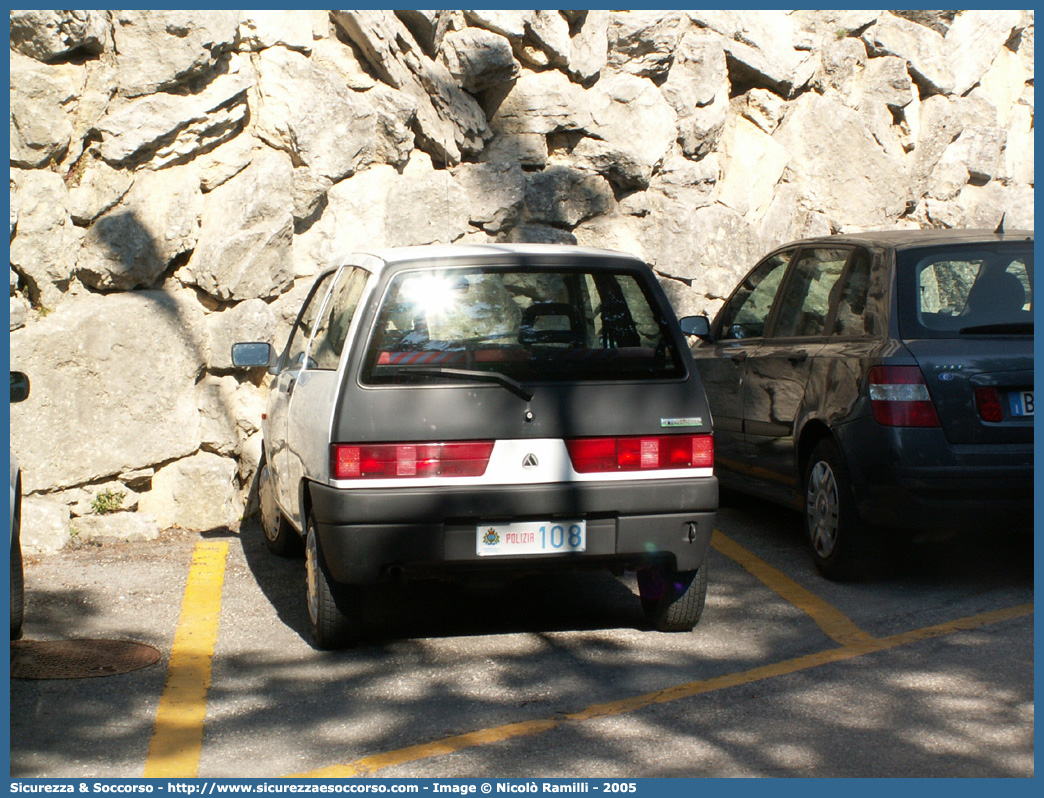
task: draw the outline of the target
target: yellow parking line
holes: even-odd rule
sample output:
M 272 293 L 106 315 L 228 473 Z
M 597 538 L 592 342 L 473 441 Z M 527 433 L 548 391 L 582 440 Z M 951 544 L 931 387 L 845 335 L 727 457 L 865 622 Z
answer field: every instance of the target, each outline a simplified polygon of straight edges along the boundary
M 841 612 L 716 529 L 712 537 L 712 545 L 717 551 L 735 561 L 784 599 L 803 611 L 830 637 L 841 645 L 859 645 L 875 639 L 860 628 Z
M 179 622 L 174 638 L 164 691 L 161 695 L 144 770 L 144 777 L 195 777 L 198 773 L 208 692 L 211 679 L 211 664 L 218 631 L 225 566 L 229 545 L 227 541 L 203 541 L 196 546 L 184 594 Z
M 618 701 L 600 704 L 553 719 L 542 719 L 500 726 L 366 757 L 347 764 L 331 766 L 291 776 L 305 778 L 367 776 L 384 769 L 513 738 L 542 734 L 569 723 L 577 723 L 636 711 L 648 707 L 755 682 L 857 657 L 1032 614 L 1033 604 L 1029 603 L 878 639 L 865 635 L 854 643 L 781 662 L 757 667 L 747 671 L 684 684 Z

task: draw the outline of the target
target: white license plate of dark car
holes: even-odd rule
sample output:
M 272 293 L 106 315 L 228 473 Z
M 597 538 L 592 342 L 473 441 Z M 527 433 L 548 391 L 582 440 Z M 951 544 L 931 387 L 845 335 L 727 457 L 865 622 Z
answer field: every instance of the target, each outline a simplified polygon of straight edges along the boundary
M 1013 416 L 1034 416 L 1034 410 L 1033 391 L 1023 391 L 1019 392 L 1011 392 L 1010 399 L 1011 412 Z
M 482 556 L 497 556 L 576 553 L 586 551 L 586 523 L 582 520 L 559 520 L 559 521 L 486 524 L 477 526 L 477 555 Z

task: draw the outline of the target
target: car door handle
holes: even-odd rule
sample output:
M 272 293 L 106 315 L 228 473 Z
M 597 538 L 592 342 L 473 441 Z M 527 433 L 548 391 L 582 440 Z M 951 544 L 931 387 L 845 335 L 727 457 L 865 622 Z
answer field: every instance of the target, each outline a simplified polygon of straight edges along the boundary
M 737 363 L 742 363 L 747 359 L 748 355 L 746 351 L 737 351 L 728 354 L 728 357 L 733 361 Z
M 287 388 L 287 392 L 288 396 L 292 395 L 292 394 L 297 383 L 297 378 L 291 378 L 288 383 Z
M 805 351 L 801 351 L 790 354 L 787 359 L 793 365 L 797 365 L 808 360 L 808 353 Z

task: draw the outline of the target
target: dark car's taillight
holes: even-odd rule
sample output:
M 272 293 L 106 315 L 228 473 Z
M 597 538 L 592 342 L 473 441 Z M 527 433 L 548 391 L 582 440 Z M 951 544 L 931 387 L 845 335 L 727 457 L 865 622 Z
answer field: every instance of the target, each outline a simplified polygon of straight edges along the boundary
M 713 468 L 713 441 L 711 435 L 667 435 L 665 436 L 589 438 L 567 440 L 566 445 L 573 468 L 578 473 L 633 471 L 659 469 Z
M 485 473 L 494 445 L 493 441 L 470 441 L 466 442 L 436 443 L 355 444 L 332 444 L 331 449 L 331 474 L 334 479 L 443 477 L 470 477 L 481 476 Z
M 975 401 L 980 417 L 987 422 L 998 423 L 1003 421 L 1003 411 L 999 392 L 997 388 L 992 386 L 980 386 L 974 388 Z
M 874 418 L 881 425 L 898 427 L 940 427 L 940 420 L 920 369 L 916 366 L 877 366 L 869 370 L 869 392 Z

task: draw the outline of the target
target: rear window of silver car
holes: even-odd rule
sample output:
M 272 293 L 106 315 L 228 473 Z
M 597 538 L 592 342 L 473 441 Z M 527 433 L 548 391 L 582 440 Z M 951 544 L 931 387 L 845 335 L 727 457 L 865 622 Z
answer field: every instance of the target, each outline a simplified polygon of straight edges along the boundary
M 361 381 L 376 385 L 409 381 L 444 382 L 461 376 L 447 374 L 443 369 L 497 372 L 520 382 L 664 379 L 684 376 L 684 369 L 660 311 L 648 295 L 640 275 L 604 270 L 473 267 L 403 271 L 393 276 L 384 295 L 368 347 Z
M 900 253 L 900 278 L 901 322 L 904 337 L 950 337 L 979 334 L 1033 334 L 1033 244 L 997 244 L 909 251 Z

